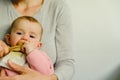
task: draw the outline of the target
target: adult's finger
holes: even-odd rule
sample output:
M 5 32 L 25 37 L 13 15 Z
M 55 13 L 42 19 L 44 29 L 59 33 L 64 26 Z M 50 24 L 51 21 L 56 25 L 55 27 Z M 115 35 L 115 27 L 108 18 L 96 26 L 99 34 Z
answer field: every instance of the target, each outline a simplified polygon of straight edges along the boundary
M 0 45 L 0 58 L 4 56 L 4 52 L 2 47 Z
M 0 77 L 0 80 L 11 80 L 7 77 Z
M 0 76 L 0 80 L 18 80 L 14 78 L 15 77 L 7 76 L 2 76 L 1 78 Z
M 7 76 L 6 73 L 5 69 L 2 68 L 0 74 L 1 78 L 3 76 Z

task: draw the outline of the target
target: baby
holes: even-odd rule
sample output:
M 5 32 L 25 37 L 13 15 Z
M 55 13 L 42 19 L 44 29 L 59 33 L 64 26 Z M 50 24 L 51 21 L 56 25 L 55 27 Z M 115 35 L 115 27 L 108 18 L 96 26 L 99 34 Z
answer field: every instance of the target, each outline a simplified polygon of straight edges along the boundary
M 21 17 L 20 17 L 14 20 L 12 24 L 11 25 L 10 31 L 7 35 L 6 33 L 6 41 L 7 43 L 10 47 L 10 51 L 7 55 L 0 59 L 0 65 L 5 68 L 6 72 L 8 76 L 12 76 L 17 74 L 19 73 L 16 73 L 10 69 L 7 65 L 7 60 L 9 59 L 11 60 L 17 64 L 22 65 L 26 65 L 26 63 L 28 63 L 29 67 L 43 74 L 50 75 L 54 73 L 53 64 L 51 60 L 46 53 L 38 49 L 40 49 L 42 45 L 41 39 L 43 31 L 41 24 L 34 18 L 29 16 L 23 16 Z

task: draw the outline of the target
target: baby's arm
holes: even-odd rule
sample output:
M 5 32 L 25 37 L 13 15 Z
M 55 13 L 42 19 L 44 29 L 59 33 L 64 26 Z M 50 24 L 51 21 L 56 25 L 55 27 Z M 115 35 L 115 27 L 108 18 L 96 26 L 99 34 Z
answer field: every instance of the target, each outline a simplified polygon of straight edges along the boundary
M 26 57 L 29 64 L 31 68 L 43 74 L 50 75 L 54 73 L 53 65 L 51 60 L 47 55 L 46 53 L 37 49 L 33 50 L 29 55 L 26 56 L 28 57 Z

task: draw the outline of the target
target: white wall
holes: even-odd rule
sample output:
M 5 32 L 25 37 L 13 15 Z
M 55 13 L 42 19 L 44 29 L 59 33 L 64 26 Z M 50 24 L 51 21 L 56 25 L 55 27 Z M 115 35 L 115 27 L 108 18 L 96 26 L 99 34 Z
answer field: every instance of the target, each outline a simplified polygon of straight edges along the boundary
M 120 80 L 120 0 L 66 0 L 71 10 L 74 30 L 75 44 L 75 48 L 76 68 L 76 73 L 73 80 Z

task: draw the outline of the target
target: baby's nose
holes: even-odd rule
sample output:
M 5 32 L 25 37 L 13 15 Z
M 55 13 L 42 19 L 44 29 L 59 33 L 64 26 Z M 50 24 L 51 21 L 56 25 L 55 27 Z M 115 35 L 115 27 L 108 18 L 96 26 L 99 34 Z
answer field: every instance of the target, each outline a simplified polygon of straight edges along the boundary
M 29 36 L 25 35 L 23 35 L 22 38 L 22 40 L 24 40 L 28 41 L 29 40 Z

